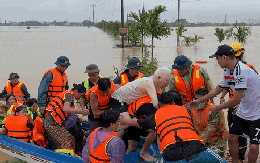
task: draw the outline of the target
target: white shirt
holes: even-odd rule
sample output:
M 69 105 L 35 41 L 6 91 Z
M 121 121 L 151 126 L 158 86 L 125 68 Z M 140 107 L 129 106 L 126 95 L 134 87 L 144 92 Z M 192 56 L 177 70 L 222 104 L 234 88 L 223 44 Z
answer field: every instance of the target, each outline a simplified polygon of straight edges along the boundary
M 230 87 L 233 91 L 238 90 L 244 90 L 243 93 L 239 107 L 236 113 L 237 116 L 246 120 L 256 120 L 260 118 L 260 79 L 256 72 L 251 68 L 246 65 L 240 61 L 238 61 L 234 68 L 234 69 L 233 73 L 230 73 L 230 69 L 227 69 L 224 71 L 224 75 L 221 82 L 219 83 L 219 87 L 225 88 L 229 88 Z
M 136 88 L 143 82 L 151 82 L 153 85 L 153 81 L 152 77 L 145 77 L 138 79 L 128 83 L 123 86 L 122 86 L 112 94 L 112 98 L 114 98 L 120 101 L 125 102 L 128 104 L 130 104 L 138 99 L 142 97 L 147 96 L 147 94 L 139 94 L 136 92 Z

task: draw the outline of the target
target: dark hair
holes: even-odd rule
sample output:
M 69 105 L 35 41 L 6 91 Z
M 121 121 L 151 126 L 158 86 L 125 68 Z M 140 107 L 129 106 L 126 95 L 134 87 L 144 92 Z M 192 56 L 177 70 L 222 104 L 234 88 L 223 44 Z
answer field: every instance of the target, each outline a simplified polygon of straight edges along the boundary
M 231 59 L 235 59 L 237 57 L 234 55 L 230 55 L 226 56 L 229 57 Z
M 77 90 L 79 93 L 83 93 L 86 92 L 86 89 L 83 84 L 75 84 L 74 82 L 73 87 L 71 90 L 73 91 Z
M 105 91 L 109 89 L 110 87 L 111 89 L 111 83 L 110 79 L 106 78 L 102 78 L 100 79 L 99 79 L 97 83 L 98 85 L 98 89 L 101 91 Z
M 16 100 L 16 97 L 11 93 L 12 94 L 8 94 L 6 97 L 6 101 L 8 101 L 10 97 L 12 97 L 13 96 Z
M 177 105 L 182 106 L 182 99 L 179 93 L 174 91 L 169 91 L 171 92 L 163 92 L 162 94 L 158 94 L 158 101 L 164 104 L 169 104 L 173 102 Z
M 101 122 L 103 127 L 107 128 L 112 124 L 110 123 L 114 123 L 119 119 L 120 113 L 118 111 L 114 110 L 110 110 L 112 109 L 108 110 L 107 110 L 101 113 L 100 118 L 100 122 Z
M 37 103 L 37 100 L 34 98 L 32 98 L 28 100 L 27 105 L 29 107 L 30 107 L 35 103 Z
M 19 112 L 24 109 L 26 109 L 26 106 L 22 105 L 20 106 L 18 106 L 15 111 L 15 115 Z
M 203 95 L 204 96 L 208 94 L 209 92 L 209 91 L 203 88 L 198 89 L 195 93 L 196 96 L 196 94 L 199 95 Z
M 0 94 L 0 98 L 6 98 L 6 96 L 2 94 Z

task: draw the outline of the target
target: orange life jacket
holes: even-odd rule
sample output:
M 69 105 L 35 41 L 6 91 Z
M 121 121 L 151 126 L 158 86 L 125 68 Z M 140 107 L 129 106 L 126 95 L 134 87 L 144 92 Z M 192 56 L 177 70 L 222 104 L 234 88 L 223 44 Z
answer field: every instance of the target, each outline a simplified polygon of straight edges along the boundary
M 129 83 L 129 79 L 128 78 L 127 73 L 121 73 L 120 77 L 121 75 L 121 81 L 120 85 L 123 86 L 128 83 Z M 134 80 L 136 80 L 145 76 L 144 74 L 139 72 L 137 77 L 134 78 Z
M 62 123 L 69 114 L 70 113 L 68 113 L 64 111 L 63 111 L 65 95 L 68 94 L 70 94 L 74 96 L 75 99 L 75 96 L 73 92 L 66 90 L 68 91 L 65 91 L 61 93 L 54 98 L 53 98 L 51 102 L 49 102 L 47 107 L 46 108 L 47 112 L 51 112 L 51 114 L 55 121 L 60 125 L 62 124 Z M 74 108 L 74 104 L 71 106 L 69 107 Z
M 111 108 L 110 103 L 111 96 L 114 92 L 115 91 L 114 84 L 111 80 L 111 90 L 108 96 L 106 96 L 100 92 L 99 88 L 98 90 L 98 85 L 95 86 L 90 89 L 86 95 L 86 100 L 87 98 L 90 103 L 90 94 L 91 92 L 95 93 L 98 97 L 98 109 L 101 110 L 106 110 Z M 94 118 L 99 118 L 99 116 L 94 116 Z
M 140 107 L 144 104 L 148 103 L 152 103 L 152 101 L 150 97 L 151 96 L 145 96 L 143 97 L 142 97 L 135 101 L 131 103 L 128 107 L 128 113 L 132 116 L 134 116 Z M 160 94 L 163 93 L 159 91 L 157 92 L 156 93 L 156 94 Z
M 61 76 L 61 73 L 56 69 L 51 69 L 47 71 L 43 76 L 43 77 L 49 72 L 51 72 L 53 76 L 52 79 L 52 81 L 49 86 L 48 90 L 47 99 L 47 103 L 49 102 L 59 94 L 65 91 L 65 87 L 67 82 L 67 77 L 65 72 L 63 76 Z
M 189 87 L 180 75 L 177 70 L 173 71 L 173 73 L 175 80 L 175 87 L 177 91 L 181 94 L 183 102 L 186 103 L 188 103 L 192 101 L 195 96 L 195 92 L 199 89 L 201 88 L 205 88 L 205 82 L 199 70 L 200 66 L 196 65 L 192 65 L 193 67 L 193 71 L 191 77 L 191 86 Z
M 6 90 L 7 94 L 13 94 L 15 97 L 17 101 L 19 101 L 24 104 L 25 103 L 24 98 L 24 97 L 23 93 L 21 89 L 24 84 L 25 83 L 19 82 L 13 87 L 11 86 L 11 82 L 7 82 L 6 85 Z
M 94 131 L 94 132 L 91 133 L 90 138 L 90 146 L 89 161 L 93 163 L 109 163 L 111 162 L 110 158 L 107 154 L 107 151 L 106 151 L 108 143 L 115 137 L 120 137 L 114 132 L 111 133 L 111 134 L 104 143 L 100 144 L 94 152 L 92 149 L 92 148 L 94 140 L 94 133 L 100 128 L 96 128 Z
M 207 107 L 203 109 L 203 112 L 200 118 L 199 111 L 197 109 L 193 109 L 192 113 L 192 117 L 195 121 L 194 125 L 198 126 L 198 127 L 200 131 L 204 131 L 207 126 L 209 120 L 210 114 L 209 114 L 211 107 L 215 106 L 211 103 L 209 103 Z M 218 140 L 227 136 L 225 130 L 225 124 L 218 124 L 220 125 L 216 126 L 217 129 L 209 140 L 212 141 Z M 221 112 L 223 112 L 222 110 Z
M 34 123 L 33 134 L 32 140 L 37 144 L 40 146 L 45 148 L 47 146 L 48 142 L 44 129 L 43 125 L 44 121 L 40 116 L 37 116 Z
M 185 141 L 192 141 L 196 140 L 200 141 L 204 144 L 203 140 L 202 140 L 196 132 L 193 126 L 190 115 L 189 114 L 184 107 L 175 105 L 169 105 L 161 108 L 156 111 L 155 116 L 156 128 L 157 136 L 160 138 L 161 142 L 160 152 L 162 153 L 166 148 L 168 146 L 175 143 Z
M 30 139 L 32 135 L 30 134 L 32 133 L 30 128 L 28 128 L 26 124 L 29 122 L 28 117 L 24 115 L 9 115 L 6 117 L 5 124 L 5 128 L 6 128 L 8 132 L 8 136 L 18 139 L 22 141 L 28 142 Z

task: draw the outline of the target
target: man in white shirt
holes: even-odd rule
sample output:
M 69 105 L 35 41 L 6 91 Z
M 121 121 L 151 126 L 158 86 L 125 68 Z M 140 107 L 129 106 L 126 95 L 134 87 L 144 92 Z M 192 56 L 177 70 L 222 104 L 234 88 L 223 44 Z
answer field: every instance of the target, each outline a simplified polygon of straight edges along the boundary
M 232 159 L 232 163 L 238 163 L 239 159 L 238 154 L 239 149 L 238 140 L 239 135 L 247 134 L 250 138 L 250 148 L 248 156 L 248 163 L 252 163 L 256 162 L 259 153 L 260 133 L 260 101 L 259 97 L 260 93 L 260 79 L 256 72 L 252 69 L 240 61 L 236 61 L 235 54 L 233 48 L 227 45 L 220 45 L 215 54 L 209 57 L 211 58 L 216 57 L 221 68 L 224 69 L 224 75 L 221 81 L 217 87 L 208 94 L 201 98 L 190 103 L 190 107 L 193 108 L 197 106 L 201 103 L 219 94 L 226 88 L 231 88 L 234 93 L 234 97 L 226 102 L 220 105 L 216 105 L 211 108 L 211 112 L 216 112 L 226 108 L 233 107 L 240 103 L 238 110 L 234 116 L 233 122 L 230 127 L 229 135 L 228 140 L 229 149 Z

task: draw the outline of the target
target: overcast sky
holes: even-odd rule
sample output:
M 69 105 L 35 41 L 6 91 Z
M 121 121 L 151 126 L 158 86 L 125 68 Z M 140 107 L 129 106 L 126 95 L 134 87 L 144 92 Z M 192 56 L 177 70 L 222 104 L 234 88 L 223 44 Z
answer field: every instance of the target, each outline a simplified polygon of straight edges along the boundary
M 72 21 L 81 22 L 86 19 L 93 19 L 93 7 L 89 5 L 95 4 L 95 21 L 107 20 L 120 20 L 121 14 L 121 0 L 0 0 L 0 16 L 1 22 L 7 21 L 23 21 L 30 20 L 47 21 L 49 22 L 54 20 L 61 21 Z M 260 0 L 181 0 L 180 11 L 180 18 L 187 19 L 187 21 L 195 23 L 198 22 L 215 22 L 219 23 L 224 22 L 225 14 L 227 14 L 227 22 L 231 23 L 236 21 L 241 22 L 249 22 L 249 16 L 252 23 L 260 21 Z M 166 20 L 170 22 L 177 19 L 178 0 L 124 0 L 125 14 L 125 21 L 126 19 L 126 13 L 131 11 L 136 12 L 143 7 L 143 1 L 146 9 L 151 9 L 158 5 L 166 5 L 168 10 L 161 15 L 161 19 Z

